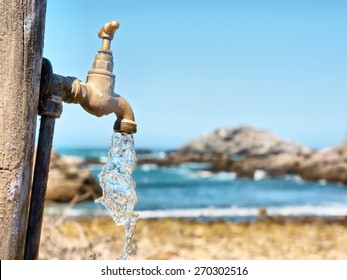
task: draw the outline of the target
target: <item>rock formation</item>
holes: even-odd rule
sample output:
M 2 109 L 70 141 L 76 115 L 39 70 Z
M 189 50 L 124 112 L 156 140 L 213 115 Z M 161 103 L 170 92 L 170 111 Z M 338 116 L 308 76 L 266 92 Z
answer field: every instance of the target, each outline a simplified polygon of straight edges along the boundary
M 211 171 L 232 171 L 237 173 L 238 177 L 253 177 L 255 171 L 260 169 L 265 171 L 270 176 L 278 176 L 290 173 L 297 173 L 301 163 L 311 156 L 313 153 L 312 149 L 290 142 L 281 140 L 269 132 L 252 128 L 248 126 L 241 126 L 236 128 L 227 128 L 219 129 L 207 134 L 200 138 L 189 143 L 180 149 L 170 154 L 168 158 L 174 163 L 187 162 L 211 162 Z
M 312 155 L 308 160 L 304 161 L 300 167 L 299 173 L 302 178 L 308 180 L 324 180 L 332 182 L 340 182 L 347 185 L 347 141 L 342 144 L 336 147 L 324 149 Z
M 66 157 L 58 155 L 54 150 L 51 155 L 51 159 L 49 176 L 46 196 L 46 200 L 50 200 L 58 202 L 69 202 L 76 194 L 79 195 L 90 193 L 89 199 L 94 199 L 102 195 L 101 189 L 89 170 L 83 169 L 80 159 L 73 157 Z
M 248 126 L 241 126 L 236 128 L 229 128 L 217 129 L 211 133 L 206 134 L 199 139 L 192 141 L 182 148 L 176 151 L 176 155 L 189 155 L 198 158 L 210 158 L 218 155 L 222 157 L 238 160 L 242 158 L 259 157 L 282 154 L 293 154 L 305 156 L 309 155 L 313 152 L 309 148 L 301 146 L 297 144 L 279 139 L 271 133 L 263 130 L 259 130 Z
M 291 142 L 282 140 L 273 135 L 272 133 L 247 126 L 241 126 L 236 128 L 222 128 L 206 134 L 200 138 L 192 141 L 176 151 L 169 153 L 167 157 L 161 160 L 153 159 L 148 159 L 140 163 L 154 163 L 160 165 L 168 165 L 179 164 L 187 162 L 206 162 L 211 164 L 209 169 L 214 172 L 225 171 L 235 172 L 238 177 L 247 177 L 252 178 L 257 170 L 261 170 L 265 172 L 267 176 L 282 176 L 286 174 L 294 174 L 299 175 L 306 180 L 325 180 L 331 182 L 339 182 L 347 185 L 347 142 L 336 147 L 322 150 L 317 152 L 307 147 Z

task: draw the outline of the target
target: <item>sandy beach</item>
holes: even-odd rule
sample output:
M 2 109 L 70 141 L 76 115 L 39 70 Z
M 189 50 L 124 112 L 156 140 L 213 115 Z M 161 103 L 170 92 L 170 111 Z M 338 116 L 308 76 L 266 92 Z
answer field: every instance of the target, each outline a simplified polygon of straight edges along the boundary
M 187 260 L 206 259 L 259 259 L 272 260 L 276 259 L 285 260 L 347 259 L 347 217 L 334 220 L 310 218 L 301 219 L 278 218 L 265 218 L 259 221 L 236 224 L 223 221 L 205 222 L 199 222 L 180 219 L 153 219 L 139 220 L 133 240 L 136 250 L 130 258 L 135 260 L 154 259 L 180 259 Z M 112 220 L 108 218 L 85 219 L 79 220 L 68 218 L 61 219 L 49 216 L 44 219 L 40 251 L 40 259 L 116 259 L 120 253 L 123 245 L 124 237 L 123 228 L 115 226 Z

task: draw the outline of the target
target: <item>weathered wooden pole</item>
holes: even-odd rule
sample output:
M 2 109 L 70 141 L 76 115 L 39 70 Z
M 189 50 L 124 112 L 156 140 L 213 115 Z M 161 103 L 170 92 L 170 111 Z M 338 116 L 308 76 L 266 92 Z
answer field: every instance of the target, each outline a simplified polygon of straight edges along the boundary
M 30 192 L 36 121 L 39 93 L 39 88 L 43 46 L 46 8 L 46 0 L 0 0 L 0 259 L 23 259 Z

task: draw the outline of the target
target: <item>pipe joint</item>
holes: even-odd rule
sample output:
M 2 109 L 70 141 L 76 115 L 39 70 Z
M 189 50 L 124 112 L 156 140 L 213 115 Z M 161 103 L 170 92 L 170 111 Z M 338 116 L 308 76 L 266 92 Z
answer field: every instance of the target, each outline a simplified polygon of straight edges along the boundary
M 40 86 L 39 106 L 38 111 L 39 116 L 48 116 L 54 118 L 60 118 L 62 111 L 62 99 L 58 92 L 50 88 L 50 85 L 53 78 L 52 66 L 48 59 L 43 59 L 42 66 Z

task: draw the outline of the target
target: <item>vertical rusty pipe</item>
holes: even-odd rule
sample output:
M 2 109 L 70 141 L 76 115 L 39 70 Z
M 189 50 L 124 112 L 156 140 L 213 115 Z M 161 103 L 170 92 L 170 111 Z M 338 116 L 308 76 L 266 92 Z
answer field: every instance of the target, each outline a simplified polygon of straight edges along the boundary
M 47 116 L 43 115 L 41 119 L 40 129 L 36 156 L 34 174 L 30 207 L 25 250 L 24 259 L 29 260 L 37 259 L 38 255 L 41 231 L 44 207 L 45 196 L 49 170 L 51 151 L 54 131 L 55 121 L 54 117 Z
M 52 146 L 55 123 L 55 119 L 60 117 L 62 110 L 62 99 L 60 95 L 54 91 L 50 89 L 50 84 L 52 79 L 53 71 L 51 63 L 47 59 L 43 58 L 42 63 L 40 87 L 39 109 L 38 113 L 41 117 L 39 135 L 35 163 L 33 182 L 30 204 L 27 232 L 25 246 L 24 259 L 28 260 L 37 259 L 38 257 L 39 248 L 42 224 L 46 191 L 48 178 L 50 161 Z

